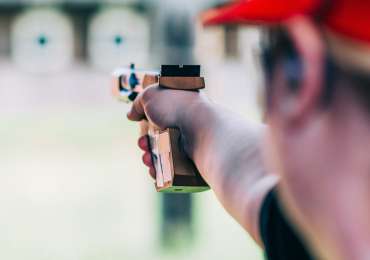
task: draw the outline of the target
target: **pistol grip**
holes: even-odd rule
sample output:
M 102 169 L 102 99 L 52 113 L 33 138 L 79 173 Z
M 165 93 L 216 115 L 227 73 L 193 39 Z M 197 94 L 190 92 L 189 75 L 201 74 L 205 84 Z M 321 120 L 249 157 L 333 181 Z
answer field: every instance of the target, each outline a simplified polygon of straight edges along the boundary
M 157 191 L 164 192 L 183 193 L 198 192 L 210 189 L 208 185 L 201 176 L 193 161 L 185 153 L 181 143 L 181 134 L 178 128 L 168 128 L 164 130 L 156 129 L 154 126 L 142 123 L 141 128 L 143 132 L 147 131 L 149 138 L 149 142 L 152 155 L 152 159 L 156 172 L 156 180 L 155 184 Z M 145 84 L 143 83 L 144 88 L 150 84 L 157 83 L 164 88 L 193 91 L 205 88 L 204 78 L 200 76 L 200 65 L 190 66 L 163 65 L 161 69 L 161 75 L 158 77 L 144 77 Z
M 168 128 L 164 130 L 160 130 L 149 127 L 148 133 L 153 162 L 156 172 L 156 182 L 155 184 L 157 191 L 164 192 L 172 192 L 181 193 L 198 192 L 208 190 L 209 187 L 202 177 L 194 164 L 182 149 L 180 129 L 174 128 Z

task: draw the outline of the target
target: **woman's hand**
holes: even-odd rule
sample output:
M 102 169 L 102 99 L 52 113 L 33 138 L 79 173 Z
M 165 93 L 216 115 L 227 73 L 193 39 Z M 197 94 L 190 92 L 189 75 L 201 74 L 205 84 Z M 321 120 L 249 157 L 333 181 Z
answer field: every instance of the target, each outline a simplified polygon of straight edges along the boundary
M 198 110 L 204 109 L 200 107 L 209 105 L 209 101 L 203 94 L 198 91 L 188 91 L 164 89 L 156 85 L 154 85 L 147 88 L 136 98 L 132 107 L 127 116 L 130 120 L 139 121 L 143 119 L 147 119 L 152 124 L 161 129 L 164 129 L 170 127 L 175 127 L 179 128 L 188 147 L 184 147 L 184 151 L 190 151 L 189 147 L 194 143 L 190 134 L 184 136 L 184 133 L 190 133 L 194 132 L 194 128 L 198 128 L 207 125 L 207 118 L 200 118 L 202 117 Z M 144 164 L 149 168 L 149 172 L 152 177 L 155 178 L 155 172 L 149 147 L 148 136 L 144 135 L 139 138 L 138 145 L 144 152 L 142 159 Z M 191 157 L 190 152 L 187 156 Z
M 189 117 L 193 118 L 196 114 L 192 113 L 196 107 L 205 105 L 209 102 L 202 92 L 196 91 L 175 90 L 163 88 L 155 84 L 145 89 L 135 100 L 131 109 L 127 115 L 128 119 L 135 121 L 139 121 L 143 119 L 147 119 L 152 124 L 161 129 L 164 129 L 170 127 L 176 127 L 180 128 L 191 127 L 194 120 L 189 120 Z

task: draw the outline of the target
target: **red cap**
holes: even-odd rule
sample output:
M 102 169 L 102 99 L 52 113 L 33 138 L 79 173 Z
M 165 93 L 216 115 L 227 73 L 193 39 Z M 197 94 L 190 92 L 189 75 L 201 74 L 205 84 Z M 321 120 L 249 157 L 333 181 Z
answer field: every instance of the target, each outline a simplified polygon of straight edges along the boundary
M 370 43 L 370 0 L 275 0 L 238 0 L 224 6 L 206 11 L 202 16 L 202 21 L 205 26 L 221 24 L 234 24 L 238 23 L 257 24 L 275 24 L 280 23 L 296 15 L 305 15 L 313 17 L 319 16 L 321 22 L 331 30 L 344 36 L 366 42 Z

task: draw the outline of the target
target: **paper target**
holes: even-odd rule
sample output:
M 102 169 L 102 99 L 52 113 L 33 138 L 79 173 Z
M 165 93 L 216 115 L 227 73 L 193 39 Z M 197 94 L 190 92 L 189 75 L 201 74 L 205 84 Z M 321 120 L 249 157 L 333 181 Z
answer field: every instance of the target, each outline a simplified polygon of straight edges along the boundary
M 28 71 L 37 72 L 53 72 L 61 70 L 67 67 L 71 62 L 73 58 L 73 28 L 68 18 L 56 9 L 40 8 L 32 8 L 17 16 L 11 28 L 11 39 L 12 57 L 16 64 Z
M 106 8 L 96 14 L 91 21 L 88 31 L 88 51 L 90 60 L 94 67 L 107 71 L 111 71 L 114 67 L 127 65 L 133 62 L 140 66 L 146 66 L 149 59 L 149 25 L 146 19 L 136 12 L 128 8 L 122 7 L 118 8 Z

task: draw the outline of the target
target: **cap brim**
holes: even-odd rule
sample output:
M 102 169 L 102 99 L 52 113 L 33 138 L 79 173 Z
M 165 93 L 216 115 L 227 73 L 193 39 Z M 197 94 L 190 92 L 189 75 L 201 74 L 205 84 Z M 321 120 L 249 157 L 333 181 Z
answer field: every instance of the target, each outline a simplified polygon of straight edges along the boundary
M 278 0 L 244 0 L 240 1 L 235 1 L 229 4 L 216 8 L 211 9 L 205 12 L 201 16 L 202 25 L 207 26 L 225 24 L 275 24 L 283 21 L 297 14 L 307 14 L 311 12 L 316 8 L 319 1 L 315 0 L 284 0 L 286 1 Z

